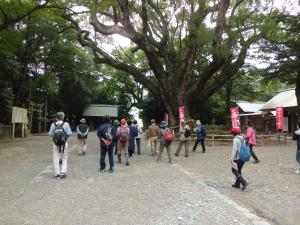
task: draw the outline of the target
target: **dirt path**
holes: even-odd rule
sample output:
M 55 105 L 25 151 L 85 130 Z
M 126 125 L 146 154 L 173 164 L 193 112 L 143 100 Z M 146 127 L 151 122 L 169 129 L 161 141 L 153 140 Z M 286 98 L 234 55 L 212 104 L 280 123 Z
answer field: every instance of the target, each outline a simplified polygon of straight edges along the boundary
M 191 154 L 189 158 L 180 157 L 177 162 L 185 168 L 201 177 L 204 182 L 210 186 L 215 188 L 223 194 L 252 209 L 259 215 L 271 221 L 275 224 L 288 225 L 294 225 L 299 224 L 300 218 L 300 176 L 294 173 L 296 167 L 295 156 L 295 143 L 290 141 L 287 145 L 259 146 L 254 149 L 261 161 L 258 165 L 250 162 L 245 165 L 243 169 L 243 174 L 250 184 L 248 190 L 244 193 L 230 187 L 235 180 L 226 161 L 230 156 L 231 146 L 208 147 L 206 153 L 201 153 L 199 146 L 196 152 Z
M 89 137 L 89 147 L 88 154 L 83 157 L 77 155 L 76 140 L 74 136 L 70 140 L 70 148 L 67 179 L 57 180 L 53 178 L 52 157 L 50 147 L 52 142 L 48 137 L 34 136 L 24 139 L 0 141 L 0 224 L 11 225 L 29 224 L 34 225 L 45 225 L 68 224 L 73 225 L 90 224 L 136 224 L 140 225 L 147 224 L 159 225 L 188 224 L 202 225 L 245 224 L 265 225 L 270 224 L 297 225 L 300 219 L 299 184 L 300 177 L 294 174 L 294 146 L 258 147 L 256 151 L 261 160 L 260 164 L 249 163 L 245 166 L 244 173 L 250 184 L 246 192 L 231 189 L 233 178 L 227 160 L 230 154 L 230 146 L 224 147 L 208 147 L 205 154 L 198 152 L 192 153 L 189 158 L 181 156 L 174 158 L 174 165 L 168 164 L 166 153 L 163 154 L 163 160 L 159 165 L 151 155 L 147 144 L 143 142 L 142 155 L 131 157 L 129 167 L 117 164 L 115 174 L 99 173 L 99 144 L 95 134 Z M 174 155 L 176 145 L 171 149 Z

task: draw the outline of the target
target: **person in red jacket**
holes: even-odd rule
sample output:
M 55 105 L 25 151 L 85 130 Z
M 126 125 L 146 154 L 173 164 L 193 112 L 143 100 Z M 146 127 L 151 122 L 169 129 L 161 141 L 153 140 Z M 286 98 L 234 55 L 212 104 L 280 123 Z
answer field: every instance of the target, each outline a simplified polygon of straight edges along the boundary
M 243 137 L 247 142 L 249 146 L 251 154 L 251 155 L 255 161 L 253 162 L 255 163 L 259 163 L 260 161 L 253 150 L 253 146 L 256 145 L 256 133 L 254 129 L 253 130 L 253 125 L 252 121 L 248 120 L 246 124 L 247 128 L 245 134 L 244 133 Z

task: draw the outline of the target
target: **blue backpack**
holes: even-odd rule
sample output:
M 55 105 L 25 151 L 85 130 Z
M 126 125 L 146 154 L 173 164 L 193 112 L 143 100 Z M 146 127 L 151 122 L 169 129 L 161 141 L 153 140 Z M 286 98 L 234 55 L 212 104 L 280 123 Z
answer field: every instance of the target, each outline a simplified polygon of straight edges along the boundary
M 239 159 L 243 161 L 249 161 L 251 156 L 250 148 L 249 147 L 245 140 L 243 138 L 239 138 L 239 139 L 241 142 L 241 147 L 239 155 Z

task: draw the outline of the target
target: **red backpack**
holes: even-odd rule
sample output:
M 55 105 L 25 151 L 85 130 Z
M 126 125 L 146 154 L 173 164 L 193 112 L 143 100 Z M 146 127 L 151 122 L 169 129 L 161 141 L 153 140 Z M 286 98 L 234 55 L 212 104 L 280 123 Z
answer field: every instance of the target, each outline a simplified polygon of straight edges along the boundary
M 128 128 L 126 127 L 122 127 L 121 125 L 119 134 L 118 139 L 118 140 L 122 142 L 127 142 L 129 134 Z
M 162 138 L 163 141 L 167 144 L 171 144 L 171 143 L 174 139 L 174 137 L 172 133 L 168 128 L 165 134 Z

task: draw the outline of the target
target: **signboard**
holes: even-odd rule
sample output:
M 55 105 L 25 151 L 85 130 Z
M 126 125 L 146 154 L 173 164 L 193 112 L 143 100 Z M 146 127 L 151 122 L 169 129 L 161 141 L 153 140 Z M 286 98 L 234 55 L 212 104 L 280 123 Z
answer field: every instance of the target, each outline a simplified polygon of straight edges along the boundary
M 232 108 L 230 110 L 231 114 L 232 128 L 235 128 L 240 130 L 240 126 L 239 113 L 239 108 L 237 107 Z
M 276 109 L 276 129 L 279 130 L 283 130 L 284 126 L 283 115 L 283 107 L 281 106 L 277 106 Z
M 13 107 L 12 110 L 12 123 L 21 123 L 28 124 L 27 109 L 20 108 L 16 107 Z
M 185 121 L 185 111 L 184 106 L 180 106 L 182 107 L 179 107 L 179 121 L 181 122 Z

